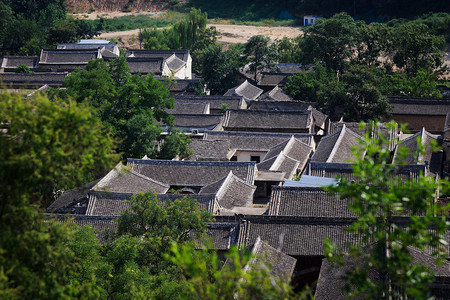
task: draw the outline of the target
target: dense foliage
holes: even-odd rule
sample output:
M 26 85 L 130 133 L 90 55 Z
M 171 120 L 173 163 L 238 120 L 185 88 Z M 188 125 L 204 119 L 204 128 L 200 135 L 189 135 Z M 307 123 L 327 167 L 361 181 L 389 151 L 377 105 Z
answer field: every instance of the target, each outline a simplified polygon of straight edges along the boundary
M 433 279 L 433 273 L 413 258 L 411 247 L 424 251 L 431 251 L 442 263 L 447 255 L 445 242 L 440 238 L 448 229 L 447 215 L 449 206 L 437 204 L 435 199 L 440 195 L 447 194 L 450 187 L 448 180 L 437 180 L 433 177 L 421 175 L 417 178 L 405 179 L 398 175 L 399 168 L 404 166 L 408 151 L 400 145 L 396 155 L 396 161 L 392 164 L 392 156 L 388 146 L 387 137 L 382 134 L 371 136 L 367 133 L 359 148 L 354 150 L 355 159 L 353 169 L 355 180 L 351 182 L 342 177 L 339 186 L 327 188 L 328 190 L 347 200 L 349 208 L 359 219 L 350 226 L 350 231 L 360 238 L 364 248 L 359 245 L 348 245 L 348 250 L 336 249 L 336 245 L 330 244 L 327 257 L 333 261 L 342 265 L 354 260 L 353 268 L 343 274 L 346 282 L 345 291 L 351 297 L 372 299 L 391 298 L 400 298 L 429 299 L 428 289 Z M 399 216 L 404 216 L 401 223 L 395 219 Z M 373 132 L 374 127 L 366 132 Z M 379 275 L 373 276 L 376 271 Z M 423 148 L 418 152 L 424 152 Z M 361 153 L 366 154 L 362 158 Z
M 124 57 L 120 57 L 107 63 L 101 59 L 90 61 L 84 70 L 78 69 L 71 73 L 64 81 L 65 90 L 56 90 L 52 91 L 55 97 L 67 97 L 68 95 L 80 103 L 86 101 L 95 109 L 99 117 L 105 125 L 110 128 L 115 138 L 119 141 L 118 152 L 122 154 L 123 158 L 132 157 L 142 157 L 146 155 L 153 158 L 161 156 L 170 160 L 179 154 L 184 157 L 190 155 L 186 145 L 190 142 L 188 137 L 182 136 L 173 130 L 168 138 L 169 144 L 162 147 L 161 153 L 158 152 L 157 140 L 162 132 L 161 122 L 171 126 L 174 118 L 164 110 L 174 107 L 174 99 L 169 97 L 169 91 L 161 81 L 156 80 L 152 74 L 144 76 L 130 74 L 128 65 Z

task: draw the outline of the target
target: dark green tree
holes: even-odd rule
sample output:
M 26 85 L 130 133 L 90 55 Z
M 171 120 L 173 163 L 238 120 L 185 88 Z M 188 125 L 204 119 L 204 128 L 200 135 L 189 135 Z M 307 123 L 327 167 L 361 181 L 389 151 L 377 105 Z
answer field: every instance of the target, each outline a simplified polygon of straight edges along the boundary
M 339 13 L 328 19 L 319 19 L 315 25 L 304 28 L 304 35 L 300 40 L 300 46 L 303 63 L 313 63 L 315 59 L 324 63 L 326 67 L 337 71 L 342 72 L 346 67 L 350 58 L 353 57 L 356 45 L 356 37 L 358 34 L 358 28 L 355 22 L 351 16 L 345 13 Z
M 270 45 L 270 39 L 261 35 L 257 35 L 250 38 L 246 44 L 244 53 L 246 57 L 249 61 L 250 72 L 254 73 L 254 81 L 257 82 L 260 76 L 263 71 L 274 71 L 278 69 L 278 67 L 276 64 L 278 60 L 278 53 L 275 45 Z
M 34 73 L 29 67 L 24 64 L 19 64 L 14 70 L 15 73 L 30 73 L 28 74 Z

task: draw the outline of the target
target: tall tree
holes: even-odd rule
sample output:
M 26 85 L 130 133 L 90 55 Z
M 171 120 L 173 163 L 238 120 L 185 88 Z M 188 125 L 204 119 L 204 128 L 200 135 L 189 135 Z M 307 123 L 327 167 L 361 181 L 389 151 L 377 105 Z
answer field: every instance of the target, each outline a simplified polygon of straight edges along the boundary
M 263 71 L 270 71 L 279 69 L 276 64 L 278 60 L 278 53 L 275 45 L 270 45 L 270 39 L 261 35 L 257 35 L 251 37 L 246 44 L 244 53 L 249 61 L 250 72 L 254 73 L 254 78 L 255 82 L 258 82 L 258 79 Z
M 328 19 L 321 19 L 313 26 L 305 27 L 304 34 L 300 41 L 300 45 L 303 63 L 313 63 L 315 59 L 325 62 L 326 67 L 341 72 L 346 68 L 349 59 L 353 56 L 356 45 L 356 40 L 355 38 L 358 34 L 358 29 L 356 23 L 351 16 L 345 13 L 339 13 Z

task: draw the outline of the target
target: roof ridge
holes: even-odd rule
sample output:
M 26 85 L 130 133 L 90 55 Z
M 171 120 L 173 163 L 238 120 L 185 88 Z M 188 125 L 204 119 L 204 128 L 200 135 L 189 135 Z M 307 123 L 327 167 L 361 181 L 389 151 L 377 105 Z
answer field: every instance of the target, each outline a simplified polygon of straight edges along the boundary
M 346 127 L 346 125 L 344 124 L 339 133 L 339 134 L 338 138 L 333 146 L 333 148 L 327 159 L 327 163 L 331 162 L 336 154 L 338 148 L 338 144 L 339 146 L 341 142 L 345 133 Z

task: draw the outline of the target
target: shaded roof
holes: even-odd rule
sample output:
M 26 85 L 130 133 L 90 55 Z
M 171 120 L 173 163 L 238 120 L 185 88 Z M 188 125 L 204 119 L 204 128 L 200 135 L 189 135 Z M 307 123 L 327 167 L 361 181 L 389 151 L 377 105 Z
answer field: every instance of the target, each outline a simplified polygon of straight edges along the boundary
M 436 115 L 445 116 L 450 110 L 450 99 L 422 98 L 414 98 L 392 97 L 388 97 L 389 103 L 392 107 L 390 113 L 396 115 Z
M 225 96 L 232 96 L 236 95 L 241 96 L 249 100 L 256 100 L 263 92 L 263 90 L 253 85 L 246 80 L 241 84 L 233 88 L 229 89 L 224 95 Z
M 2 61 L 1 68 L 10 69 L 15 69 L 17 66 L 22 65 L 26 65 L 28 68 L 33 69 L 38 68 L 39 64 L 39 56 L 4 56 Z
M 226 104 L 230 109 L 247 109 L 247 104 L 242 96 L 205 96 L 183 95 L 177 95 L 173 97 L 178 101 L 176 102 L 206 102 L 210 104 L 210 109 L 218 110 L 221 109 L 222 104 Z
M 154 178 L 161 182 L 174 186 L 196 186 L 200 187 L 208 185 L 217 181 L 228 175 L 231 170 L 235 175 L 249 184 L 253 184 L 255 173 L 255 162 L 250 162 L 200 161 L 179 161 L 132 159 L 128 158 L 127 163 L 134 170 L 150 178 Z
M 256 240 L 250 248 L 250 249 L 254 257 L 244 268 L 257 268 L 261 264 L 269 267 L 271 275 L 276 277 L 282 280 L 283 282 L 288 283 L 294 271 L 297 261 L 297 260 L 290 256 L 285 254 L 277 249 L 271 246 L 266 242 L 259 237 L 258 236 Z
M 316 290 L 315 299 L 346 299 L 348 295 L 344 290 L 345 281 L 342 277 L 353 269 L 357 265 L 363 268 L 370 269 L 368 273 L 370 279 L 375 282 L 383 279 L 379 271 L 366 265 L 367 261 L 364 260 L 364 257 L 354 258 L 351 255 L 344 258 L 344 266 L 339 266 L 325 259 L 323 260 Z M 446 262 L 441 265 L 437 265 L 434 257 L 422 252 L 415 248 L 408 246 L 408 250 L 412 257 L 412 264 L 425 266 L 429 270 L 435 274 L 434 282 L 438 284 L 430 284 L 430 291 L 433 296 L 437 296 L 437 299 L 447 299 L 450 291 L 450 263 Z M 367 251 L 372 251 L 379 244 L 375 243 L 367 247 Z
M 187 63 L 188 58 L 190 55 L 190 51 L 188 50 L 145 50 L 131 49 L 127 49 L 125 55 L 128 59 L 128 57 L 147 58 L 164 58 L 164 59 L 168 58 L 173 55 Z
M 297 139 L 308 145 L 312 143 L 313 135 L 311 134 L 301 134 L 261 132 L 228 131 L 205 131 L 204 138 L 206 140 L 226 140 L 230 141 L 230 146 L 232 149 L 245 150 L 267 151 L 271 148 L 287 140 L 293 136 Z
M 274 186 L 272 190 L 271 198 L 269 204 L 269 215 L 286 216 L 320 217 L 356 217 L 347 207 L 347 203 L 346 199 L 342 199 L 328 193 L 320 188 L 298 187 Z
M 26 73 L 0 73 L 0 78 L 4 85 L 8 86 L 13 85 L 11 86 L 30 87 L 40 87 L 46 84 L 52 87 L 59 87 L 63 85 L 64 78 L 69 75 L 66 73 L 36 73 L 32 74 Z
M 127 62 L 131 73 L 139 73 L 143 74 L 152 73 L 160 75 L 162 74 L 163 65 L 164 61 L 162 58 L 143 58 L 127 57 Z
M 291 179 L 295 174 L 296 176 L 298 170 L 302 170 L 305 166 L 312 152 L 312 148 L 311 147 L 296 139 L 292 136 L 291 138 L 271 148 L 265 156 L 263 161 L 257 165 L 258 170 L 285 172 L 285 179 Z
M 301 111 L 308 110 L 312 103 L 308 102 L 294 101 L 272 101 L 267 100 L 263 101 L 252 101 L 250 105 L 249 109 L 254 110 L 264 110 L 285 111 Z
M 225 115 L 223 126 L 226 130 L 249 131 L 266 131 L 277 132 L 281 131 L 290 132 L 301 132 L 310 133 L 312 130 L 312 123 L 313 123 L 311 111 L 277 111 L 255 110 L 228 110 Z
M 220 208 L 231 209 L 237 206 L 242 207 L 247 207 L 251 205 L 253 200 L 253 195 L 257 187 L 251 184 L 250 184 L 236 176 L 235 176 L 231 170 L 227 176 L 209 185 L 205 186 L 200 190 L 199 194 L 215 194 L 220 207 Z
M 206 239 L 210 239 L 213 244 L 215 250 L 228 250 L 233 246 L 237 244 L 239 230 L 237 224 L 233 222 L 215 222 L 208 224 L 207 228 Z
M 289 74 L 295 74 L 301 72 L 305 70 L 305 66 L 301 64 L 293 64 L 283 63 L 279 63 L 277 64 L 280 70 L 280 73 Z
M 322 256 L 325 252 L 325 244 L 324 240 L 328 237 L 334 241 L 338 247 L 346 248 L 347 243 L 351 243 L 355 245 L 361 243 L 361 240 L 346 230 L 352 223 L 355 219 L 343 218 L 333 218 L 277 217 L 255 217 L 245 216 L 241 221 L 240 228 L 239 245 L 250 246 L 258 236 L 263 240 L 267 242 L 274 247 L 289 255 L 308 256 Z
M 200 81 L 199 79 L 178 79 L 177 77 L 176 81 L 172 82 L 168 87 L 168 88 L 171 93 L 191 93 L 195 92 L 195 89 L 199 87 Z M 163 82 L 163 79 L 159 79 L 162 80 Z
M 181 131 L 185 131 L 190 132 L 193 130 L 197 130 L 199 132 L 203 132 L 206 130 L 217 130 L 221 128 L 223 115 L 216 114 L 174 114 L 175 119 L 173 125 L 176 128 Z M 169 126 L 163 126 L 163 129 L 166 130 Z
M 292 75 L 290 74 L 264 74 L 264 75 L 259 82 L 259 85 L 262 86 L 279 86 L 283 87 L 286 83 L 288 81 L 288 77 Z
M 100 179 L 98 179 L 82 186 L 66 191 L 53 202 L 45 211 L 52 212 L 59 212 L 64 213 L 68 211 L 72 213 L 73 206 L 82 201 L 87 200 L 89 192 L 93 186 L 97 184 Z
M 292 99 L 292 97 L 291 97 L 285 93 L 282 89 L 278 87 L 278 85 L 271 90 L 261 95 L 259 99 L 261 101 L 286 101 L 291 101 Z
M 129 201 L 134 194 L 128 193 L 119 193 L 97 192 L 94 191 L 90 193 L 88 208 L 87 207 L 86 215 L 99 216 L 118 216 L 131 207 L 131 203 Z M 214 195 L 193 195 L 188 196 L 194 198 L 198 203 L 200 208 L 214 213 L 216 209 L 215 204 L 215 199 Z M 157 195 L 158 199 L 162 201 L 173 201 L 177 199 L 182 199 L 187 195 L 177 194 L 164 194 L 162 195 Z
M 64 220 L 69 220 L 74 223 L 80 226 L 91 226 L 94 230 L 97 237 L 101 243 L 106 242 L 107 237 L 116 232 L 117 224 L 116 219 L 118 218 L 115 216 L 99 216 L 77 215 L 65 215 L 60 217 Z
M 312 161 L 317 162 L 340 163 L 346 163 L 355 158 L 353 154 L 353 147 L 359 146 L 359 142 L 360 136 L 349 129 L 348 130 L 344 124 L 340 131 L 338 131 L 330 135 L 322 137 L 311 159 Z M 361 153 L 361 156 L 364 156 L 364 153 Z
M 173 109 L 166 109 L 166 111 L 170 114 L 209 114 L 209 103 L 207 102 L 186 102 L 176 101 Z
M 100 58 L 102 57 L 99 49 L 66 49 L 42 49 L 39 63 L 40 65 L 63 64 L 87 64 L 90 60 Z
M 130 169 L 125 167 L 120 163 L 97 183 L 91 190 L 99 192 L 124 193 L 130 193 L 134 194 L 142 192 L 142 194 L 151 190 L 156 192 L 158 194 L 165 194 L 169 190 L 170 186 L 149 178 Z
M 212 161 L 217 160 L 228 161 L 232 153 L 229 140 L 208 140 L 192 139 L 189 145 L 189 149 L 194 153 L 186 160 L 197 160 Z

